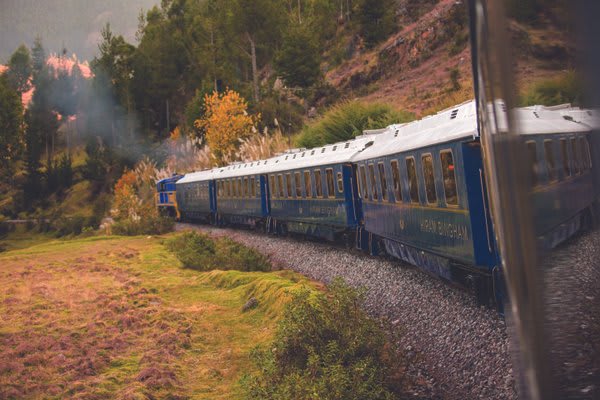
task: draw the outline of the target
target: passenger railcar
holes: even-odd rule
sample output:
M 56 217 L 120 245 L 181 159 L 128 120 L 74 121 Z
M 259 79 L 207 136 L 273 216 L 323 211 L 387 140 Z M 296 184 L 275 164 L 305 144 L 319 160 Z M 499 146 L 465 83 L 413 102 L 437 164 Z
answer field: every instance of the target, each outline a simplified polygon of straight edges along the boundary
M 280 234 L 291 232 L 331 240 L 343 240 L 372 254 L 387 253 L 449 280 L 473 287 L 481 302 L 488 302 L 491 296 L 502 297 L 493 289 L 501 283 L 500 263 L 489 210 L 475 104 L 468 102 L 422 120 L 369 132 L 353 140 L 313 149 L 296 149 L 272 158 L 188 174 L 177 182 L 177 200 L 182 218 L 221 224 L 245 225 Z M 598 138 L 593 132 L 589 123 L 575 121 L 584 118 L 573 108 L 528 107 L 517 110 L 518 129 L 529 156 L 529 177 L 535 220 L 535 229 L 541 250 L 557 246 L 590 223 L 594 205 L 599 197 L 594 191 L 593 158 L 600 157 Z

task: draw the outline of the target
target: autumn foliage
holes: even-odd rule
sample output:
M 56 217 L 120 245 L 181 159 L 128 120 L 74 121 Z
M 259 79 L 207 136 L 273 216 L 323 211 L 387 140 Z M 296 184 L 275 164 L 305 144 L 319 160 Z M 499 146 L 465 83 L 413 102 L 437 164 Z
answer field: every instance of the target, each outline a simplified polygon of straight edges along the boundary
M 153 173 L 148 173 L 156 170 L 155 165 L 146 161 L 139 163 L 135 170 L 125 171 L 114 187 L 114 199 L 111 214 L 115 221 L 113 228 L 113 233 L 130 235 L 141 234 L 163 233 L 171 229 L 173 222 L 159 214 L 152 199 L 154 194 L 154 183 L 156 178 Z
M 237 153 L 242 140 L 247 138 L 256 130 L 255 126 L 260 119 L 260 115 L 249 115 L 247 111 L 248 105 L 244 98 L 240 96 L 238 92 L 228 89 L 224 93 L 214 92 L 210 95 L 206 95 L 204 100 L 205 104 L 205 113 L 203 117 L 195 121 L 195 127 L 203 131 L 207 144 L 212 151 L 213 156 L 217 165 L 223 165 L 230 161 L 238 160 Z

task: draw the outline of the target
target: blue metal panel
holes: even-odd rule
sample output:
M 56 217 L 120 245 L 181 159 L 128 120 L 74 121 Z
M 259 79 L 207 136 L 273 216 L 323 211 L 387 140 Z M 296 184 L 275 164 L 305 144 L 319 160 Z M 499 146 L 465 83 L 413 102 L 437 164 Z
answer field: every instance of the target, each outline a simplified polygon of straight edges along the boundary
M 360 216 L 356 209 L 356 200 L 358 197 L 358 193 L 356 187 L 356 177 L 354 172 L 354 168 L 352 164 L 345 164 L 342 169 L 343 171 L 343 177 L 344 197 L 346 206 L 346 214 L 347 224 L 351 226 L 355 226 L 359 224 L 360 220 Z
M 267 175 L 259 175 L 260 189 L 260 196 L 262 215 L 264 217 L 268 217 L 270 214 L 270 204 L 269 200 L 270 194 L 269 190 L 268 183 Z
M 470 223 L 473 234 L 473 240 L 475 259 L 475 264 L 481 266 L 487 266 L 489 270 L 498 264 L 498 258 L 493 230 L 492 222 L 490 216 L 482 162 L 481 148 L 478 142 L 462 144 L 463 175 L 466 186 L 465 190 L 468 197 L 468 205 L 470 212 Z

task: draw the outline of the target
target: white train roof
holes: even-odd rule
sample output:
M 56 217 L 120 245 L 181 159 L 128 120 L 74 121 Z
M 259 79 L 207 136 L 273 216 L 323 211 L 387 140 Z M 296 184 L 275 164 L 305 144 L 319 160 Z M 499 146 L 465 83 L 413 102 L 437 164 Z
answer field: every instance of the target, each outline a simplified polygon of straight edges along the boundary
M 187 174 L 176 184 L 280 172 L 371 159 L 461 139 L 473 139 L 478 137 L 477 112 L 474 100 L 472 100 L 416 121 L 402 124 L 391 125 L 383 129 L 367 131 L 355 139 L 312 149 L 292 149 L 283 154 L 264 160 L 234 164 L 209 170 Z M 572 133 L 589 131 L 591 120 L 599 126 L 600 112 L 573 108 L 569 104 L 554 107 L 534 106 L 515 109 L 514 114 L 519 124 L 519 132 L 524 135 L 557 133 L 562 132 Z M 506 113 L 504 105 L 500 101 L 498 109 Z
M 176 185 L 194 182 L 200 182 L 209 180 L 214 179 L 213 174 L 213 170 L 202 170 L 204 171 L 199 171 L 185 174 L 184 177 L 176 182 Z

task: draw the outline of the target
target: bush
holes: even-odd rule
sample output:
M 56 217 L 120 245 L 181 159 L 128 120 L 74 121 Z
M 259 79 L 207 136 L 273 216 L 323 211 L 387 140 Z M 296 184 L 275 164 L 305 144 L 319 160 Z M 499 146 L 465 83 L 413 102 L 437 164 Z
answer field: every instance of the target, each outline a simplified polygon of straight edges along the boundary
M 184 267 L 202 271 L 207 271 L 215 269 L 226 270 L 255 271 L 269 271 L 271 268 L 267 258 L 255 250 L 239 244 L 227 238 L 220 238 L 213 240 L 206 235 L 195 232 L 188 232 L 167 240 L 166 245 L 169 250 L 173 252 L 180 261 Z
M 533 85 L 520 96 L 519 103 L 522 106 L 540 105 L 551 106 L 566 103 L 581 104 L 584 90 L 581 82 L 578 78 L 575 73 L 571 71 L 558 77 L 540 81 Z
M 396 397 L 392 388 L 394 383 L 385 378 L 391 375 L 389 351 L 385 346 L 385 336 L 375 321 L 367 317 L 359 306 L 363 299 L 362 293 L 351 288 L 339 279 L 330 285 L 328 294 L 303 291 L 293 296 L 278 326 L 275 341 L 268 350 L 258 349 L 253 350 L 253 358 L 259 369 L 258 373 L 244 376 L 241 381 L 246 389 L 245 398 L 250 399 L 392 399 Z
M 363 130 L 383 128 L 391 124 L 411 121 L 416 117 L 412 113 L 394 110 L 391 106 L 385 104 L 375 103 L 348 102 L 334 107 L 330 110 L 317 122 L 303 129 L 296 140 L 298 146 L 310 148 L 324 145 L 341 141 L 349 140 L 361 134 Z
M 165 216 L 155 215 L 150 215 L 152 216 L 143 217 L 138 220 L 130 219 L 117 220 L 112 226 L 112 233 L 118 235 L 132 236 L 139 235 L 150 235 L 155 234 L 157 235 L 167 233 L 172 231 L 174 226 L 174 219 Z
M 61 217 L 55 222 L 56 234 L 59 237 L 70 235 L 77 235 L 81 234 L 86 222 L 86 218 L 82 216 L 73 216 L 71 217 Z

